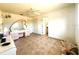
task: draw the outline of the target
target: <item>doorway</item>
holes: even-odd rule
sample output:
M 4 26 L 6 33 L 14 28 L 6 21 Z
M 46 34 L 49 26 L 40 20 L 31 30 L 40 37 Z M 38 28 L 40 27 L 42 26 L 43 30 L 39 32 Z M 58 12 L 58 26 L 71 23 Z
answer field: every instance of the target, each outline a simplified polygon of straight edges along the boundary
M 45 21 L 44 25 L 45 23 L 44 27 L 45 25 L 45 35 L 48 36 L 48 18 L 44 18 L 44 23 Z
M 46 28 L 46 34 L 48 37 L 48 25 Z

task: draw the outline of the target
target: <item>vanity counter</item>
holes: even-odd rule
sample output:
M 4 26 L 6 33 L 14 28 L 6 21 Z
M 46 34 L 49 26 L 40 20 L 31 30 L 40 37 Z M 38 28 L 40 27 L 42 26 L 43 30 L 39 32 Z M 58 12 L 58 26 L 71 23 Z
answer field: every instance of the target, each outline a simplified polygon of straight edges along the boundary
M 6 46 L 1 46 L 1 42 L 0 45 L 0 55 L 16 55 L 16 47 L 13 40 L 10 35 L 8 37 L 7 35 L 6 42 L 10 42 L 10 44 Z

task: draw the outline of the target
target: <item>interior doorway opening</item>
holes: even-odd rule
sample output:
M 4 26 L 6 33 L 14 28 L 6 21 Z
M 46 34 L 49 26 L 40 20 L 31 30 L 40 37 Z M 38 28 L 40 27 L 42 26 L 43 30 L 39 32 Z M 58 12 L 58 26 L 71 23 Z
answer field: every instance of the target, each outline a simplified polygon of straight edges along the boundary
M 46 28 L 46 34 L 48 37 L 48 25 Z
M 48 18 L 46 18 L 48 17 L 44 18 L 44 25 L 45 29 L 44 27 L 45 34 L 47 37 L 49 33 L 48 30 Z

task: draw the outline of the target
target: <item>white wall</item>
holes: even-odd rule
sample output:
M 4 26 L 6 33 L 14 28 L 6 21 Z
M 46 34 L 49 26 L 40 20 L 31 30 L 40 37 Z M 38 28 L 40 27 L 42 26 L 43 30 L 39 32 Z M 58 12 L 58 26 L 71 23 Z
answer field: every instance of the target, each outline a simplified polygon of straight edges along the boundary
M 66 7 L 59 9 L 55 10 L 46 15 L 47 16 L 49 20 L 48 21 L 48 36 L 51 37 L 61 39 L 68 40 L 73 43 L 75 43 L 75 6 L 73 5 L 71 6 Z
M 2 32 L 2 11 L 0 11 L 0 32 Z
M 78 54 L 79 52 L 79 4 L 76 4 L 76 11 L 75 16 L 76 16 L 75 20 L 76 18 L 75 23 L 76 23 L 75 28 L 76 28 L 75 33 L 76 40 L 78 47 Z

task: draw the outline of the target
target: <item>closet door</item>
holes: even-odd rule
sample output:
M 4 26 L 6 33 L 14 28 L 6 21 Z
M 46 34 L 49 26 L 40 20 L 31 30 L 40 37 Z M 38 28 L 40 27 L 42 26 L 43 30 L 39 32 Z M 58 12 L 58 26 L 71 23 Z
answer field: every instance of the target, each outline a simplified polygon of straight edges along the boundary
M 38 20 L 35 19 L 33 22 L 34 29 L 33 32 L 38 34 Z
M 43 32 L 43 20 L 41 18 L 38 22 L 38 34 L 41 34 L 42 36 Z

